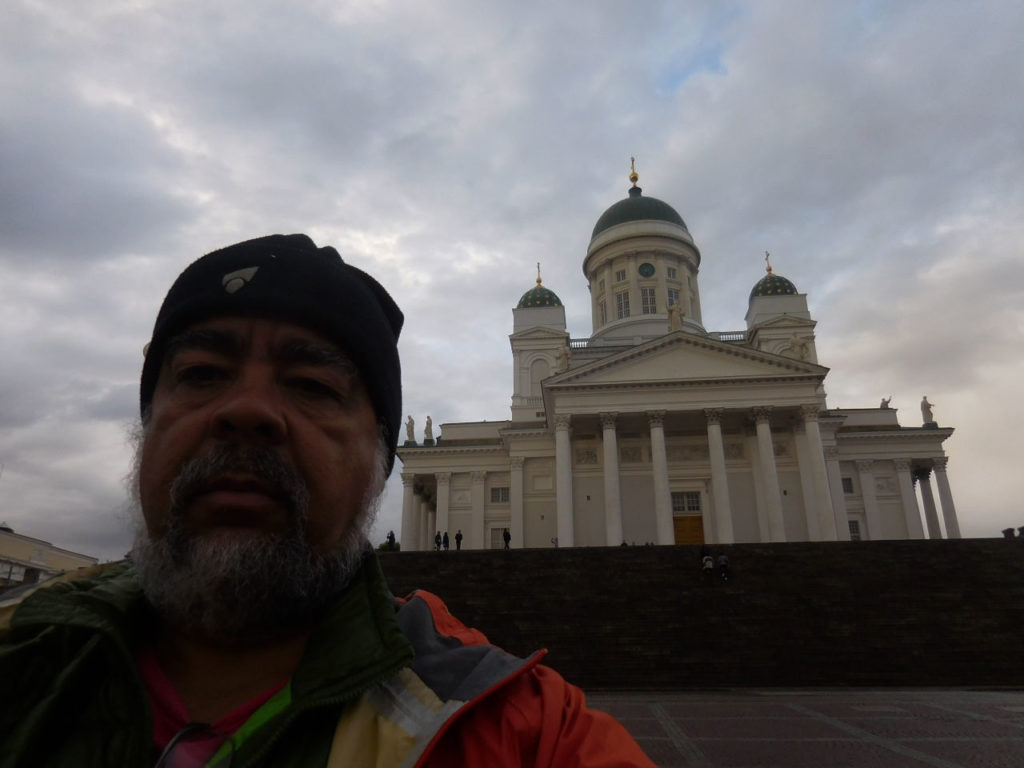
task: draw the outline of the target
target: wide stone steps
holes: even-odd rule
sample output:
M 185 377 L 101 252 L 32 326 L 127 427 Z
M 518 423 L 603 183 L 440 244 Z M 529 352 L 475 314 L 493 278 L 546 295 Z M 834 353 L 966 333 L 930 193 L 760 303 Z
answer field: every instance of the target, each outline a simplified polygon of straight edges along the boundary
M 732 579 L 706 581 L 700 570 L 698 546 L 652 546 L 547 550 L 383 553 L 380 560 L 394 593 L 404 595 L 419 587 L 440 594 L 456 617 L 484 632 L 491 641 L 521 656 L 543 647 L 550 649 L 546 662 L 586 689 L 675 689 L 729 686 L 1024 686 L 1024 539 L 969 539 L 965 540 L 744 544 L 709 548 L 713 556 L 724 551 L 731 560 Z

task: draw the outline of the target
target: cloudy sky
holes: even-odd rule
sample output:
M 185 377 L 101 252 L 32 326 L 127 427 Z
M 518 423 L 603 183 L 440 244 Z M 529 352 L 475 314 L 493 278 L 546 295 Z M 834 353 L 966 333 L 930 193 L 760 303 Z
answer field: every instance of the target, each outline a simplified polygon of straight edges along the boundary
M 534 2 L 118 1 L 68 3 L 4 0 L 0 10 L 0 516 L 17 531 L 106 559 L 122 556 L 130 539 L 122 503 L 142 349 L 166 288 L 192 259 L 216 247 L 265 233 L 305 231 L 381 279 L 407 314 L 402 344 L 406 413 L 442 422 L 509 418 L 511 310 L 542 264 L 544 282 L 563 298 L 572 337 L 590 335 L 589 301 L 581 266 L 593 224 L 604 209 L 626 194 L 630 155 L 636 156 L 644 191 L 680 211 L 703 255 L 700 282 L 706 328 L 741 330 L 750 287 L 763 275 L 763 254 L 809 298 L 831 407 L 872 407 L 891 393 L 903 425 L 920 425 L 919 398 L 927 393 L 940 424 L 957 428 L 948 442 L 949 474 L 965 536 L 993 536 L 1024 521 L 1019 487 L 1024 347 L 1024 4 L 1017 2 Z M 395 473 L 375 536 L 400 526 L 401 485 Z

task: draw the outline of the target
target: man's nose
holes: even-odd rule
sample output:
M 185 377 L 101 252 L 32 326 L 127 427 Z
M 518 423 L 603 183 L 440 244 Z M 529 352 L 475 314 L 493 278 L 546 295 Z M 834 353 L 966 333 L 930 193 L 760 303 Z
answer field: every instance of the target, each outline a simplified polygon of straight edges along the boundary
M 271 377 L 252 372 L 245 372 L 233 384 L 225 394 L 224 400 L 214 415 L 214 437 L 228 441 L 242 441 L 271 445 L 283 442 L 287 432 L 280 394 Z

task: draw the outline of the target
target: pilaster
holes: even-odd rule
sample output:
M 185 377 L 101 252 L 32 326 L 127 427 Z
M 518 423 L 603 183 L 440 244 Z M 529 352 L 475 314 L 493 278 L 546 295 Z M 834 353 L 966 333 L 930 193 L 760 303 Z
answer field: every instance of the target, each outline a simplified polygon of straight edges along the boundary
M 877 540 L 882 538 L 881 514 L 877 499 L 877 494 L 873 460 L 861 460 L 856 462 L 861 488 L 864 507 L 868 540 Z

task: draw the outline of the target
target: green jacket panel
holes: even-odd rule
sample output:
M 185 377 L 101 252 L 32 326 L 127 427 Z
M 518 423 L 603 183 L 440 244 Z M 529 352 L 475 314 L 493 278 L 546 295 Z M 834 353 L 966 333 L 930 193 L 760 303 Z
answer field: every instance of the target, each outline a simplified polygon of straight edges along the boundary
M 0 768 L 47 765 L 56 767 L 150 766 L 153 762 L 151 709 L 132 655 L 142 632 L 155 626 L 155 618 L 144 599 L 129 563 L 106 567 L 98 578 L 57 583 L 29 595 L 15 612 L 0 645 L 0 692 L 8 703 L 0 712 Z M 357 700 L 362 693 L 410 663 L 413 653 L 396 620 L 394 603 L 375 557 L 369 555 L 351 585 L 330 608 L 310 640 L 290 683 L 291 705 L 238 747 L 232 767 L 325 765 L 335 726 L 344 707 Z

